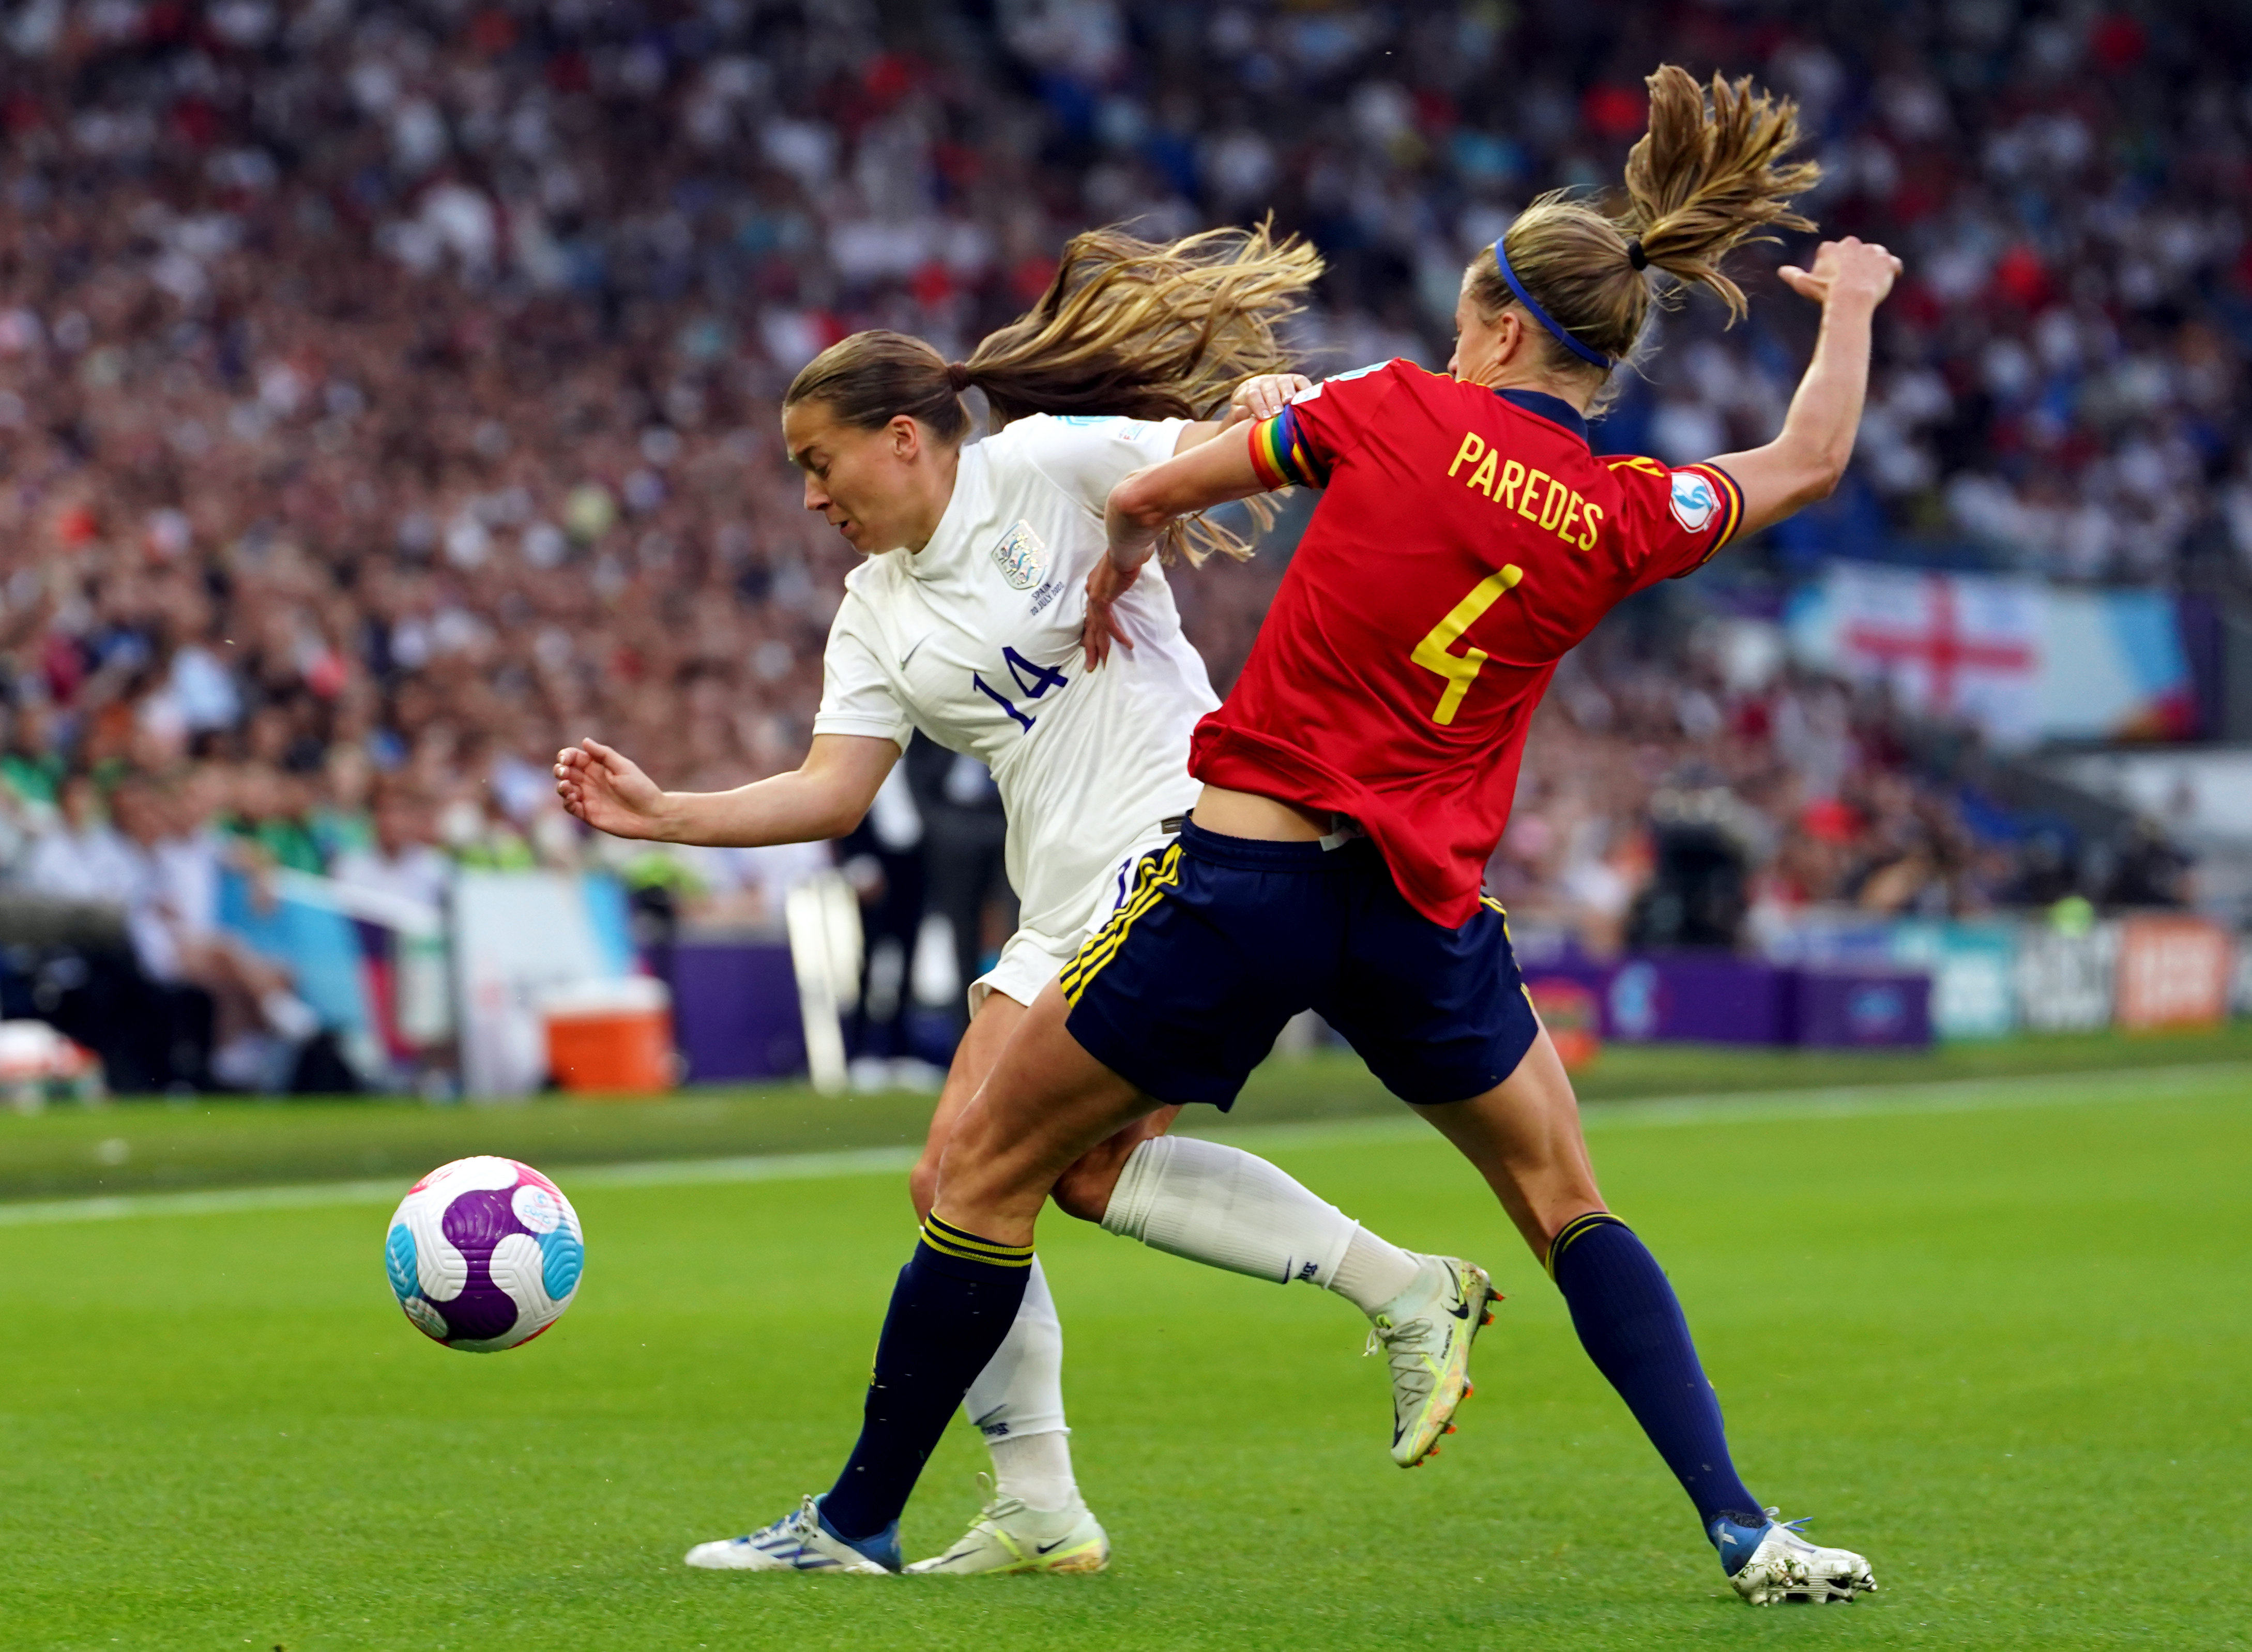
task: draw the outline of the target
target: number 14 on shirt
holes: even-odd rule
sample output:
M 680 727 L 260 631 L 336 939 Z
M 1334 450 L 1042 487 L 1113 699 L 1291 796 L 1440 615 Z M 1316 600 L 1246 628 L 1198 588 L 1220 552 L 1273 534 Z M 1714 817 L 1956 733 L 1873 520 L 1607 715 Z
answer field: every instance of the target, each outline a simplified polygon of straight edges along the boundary
M 1004 658 L 1018 691 L 1027 699 L 1039 700 L 1050 691 L 1067 685 L 1068 679 L 1062 672 L 1026 660 L 1012 648 L 1005 645 L 1003 649 Z M 1028 733 L 1033 729 L 1035 718 L 1018 709 L 1018 705 L 985 682 L 982 676 L 973 673 L 973 687 L 995 702 Z

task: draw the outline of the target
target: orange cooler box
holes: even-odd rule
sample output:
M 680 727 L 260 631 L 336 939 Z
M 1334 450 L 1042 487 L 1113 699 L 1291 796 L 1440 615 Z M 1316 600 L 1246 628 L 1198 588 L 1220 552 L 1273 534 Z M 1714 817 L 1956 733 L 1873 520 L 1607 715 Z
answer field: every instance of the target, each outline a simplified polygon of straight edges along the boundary
M 636 1094 L 652 1097 L 674 1086 L 678 1065 L 674 1048 L 669 992 L 664 982 L 652 977 L 636 976 L 608 981 L 580 982 L 552 989 L 540 999 L 545 1023 L 549 1070 L 560 1088 L 574 1093 Z

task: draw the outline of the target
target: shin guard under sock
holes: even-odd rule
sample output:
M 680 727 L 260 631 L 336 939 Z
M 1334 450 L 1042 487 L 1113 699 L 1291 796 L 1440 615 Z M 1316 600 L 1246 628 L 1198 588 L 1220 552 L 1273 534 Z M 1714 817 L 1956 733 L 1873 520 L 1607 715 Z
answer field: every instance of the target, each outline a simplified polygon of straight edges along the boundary
M 1616 1389 L 1693 1502 L 1707 1534 L 1723 1513 L 1760 1524 L 1760 1505 L 1738 1476 L 1728 1453 L 1718 1399 L 1700 1367 L 1679 1300 L 1654 1258 L 1631 1230 L 1612 1215 L 1597 1211 L 1576 1218 L 1558 1233 L 1549 1250 L 1548 1267 L 1569 1308 L 1574 1327 L 1591 1360 Z
M 1013 1325 L 1025 1288 L 1033 1247 L 998 1245 L 956 1228 L 934 1215 L 926 1220 L 914 1254 L 899 1276 L 879 1341 L 859 1436 L 839 1478 L 821 1505 L 824 1517 L 838 1535 L 851 1541 L 879 1532 L 899 1517 L 925 1463 L 971 1384 L 992 1358 Z

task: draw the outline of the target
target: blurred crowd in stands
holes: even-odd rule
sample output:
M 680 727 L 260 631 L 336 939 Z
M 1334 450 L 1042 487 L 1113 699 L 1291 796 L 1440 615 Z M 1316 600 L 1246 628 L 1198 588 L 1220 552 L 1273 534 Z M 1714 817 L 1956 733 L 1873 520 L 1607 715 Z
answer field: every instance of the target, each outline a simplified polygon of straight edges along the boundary
M 803 510 L 776 437 L 776 396 L 805 358 L 852 328 L 887 324 L 958 354 L 1040 292 L 1062 237 L 1087 223 L 1131 219 L 1153 238 L 1267 213 L 1320 244 L 1331 272 L 1297 342 L 1315 371 L 1401 353 L 1439 364 L 1461 267 L 1540 188 L 1611 184 L 1645 116 L 1639 77 L 1661 59 L 1753 74 L 1796 96 L 1827 178 L 1808 210 L 1903 253 L 1911 275 L 1885 316 L 1871 409 L 1853 474 L 1835 501 L 1734 559 L 1770 576 L 1821 552 L 1933 545 L 2060 577 L 2237 588 L 2252 574 L 2252 499 L 2239 363 L 2252 327 L 2247 25 L 2223 5 L 1909 0 L 1880 10 L 1803 0 L 1486 0 L 1421 7 L 1036 0 L 880 8 L 865 0 L 21 0 L 0 29 L 0 882 L 126 906 L 149 977 L 192 982 L 237 1023 L 292 1021 L 287 982 L 212 938 L 212 864 L 317 871 L 434 899 L 448 863 L 578 864 L 594 848 L 554 806 L 546 765 L 560 740 L 595 732 L 675 787 L 726 787 L 796 762 L 820 687 L 820 647 L 852 552 Z M 1882 705 L 1795 670 L 1725 682 L 1679 636 L 1655 647 L 1619 632 L 1560 679 L 1495 877 L 1512 902 L 1567 912 L 1593 941 L 1702 934 L 1651 913 L 1668 818 L 1702 820 L 1742 850 L 1749 909 L 1841 899 L 1889 911 L 1967 911 L 2081 887 L 2069 850 L 2027 845 L 1910 762 Z M 1599 443 L 1686 461 L 1766 438 L 1811 342 L 1811 313 L 1755 270 L 1753 320 L 1730 332 L 1703 303 L 1669 316 Z M 1192 629 L 1224 689 L 1248 647 L 1285 556 L 1177 576 Z M 639 877 L 755 919 L 799 862 L 720 857 Z

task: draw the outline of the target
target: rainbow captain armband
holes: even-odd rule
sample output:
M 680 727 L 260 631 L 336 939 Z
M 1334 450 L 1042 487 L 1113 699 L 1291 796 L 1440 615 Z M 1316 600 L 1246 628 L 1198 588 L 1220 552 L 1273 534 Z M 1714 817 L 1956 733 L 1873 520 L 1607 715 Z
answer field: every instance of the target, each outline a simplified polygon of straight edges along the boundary
M 1263 486 L 1269 490 L 1294 485 L 1326 486 L 1329 470 L 1317 458 L 1302 433 L 1294 408 L 1286 406 L 1278 413 L 1254 424 L 1249 435 L 1249 452 L 1255 469 Z

